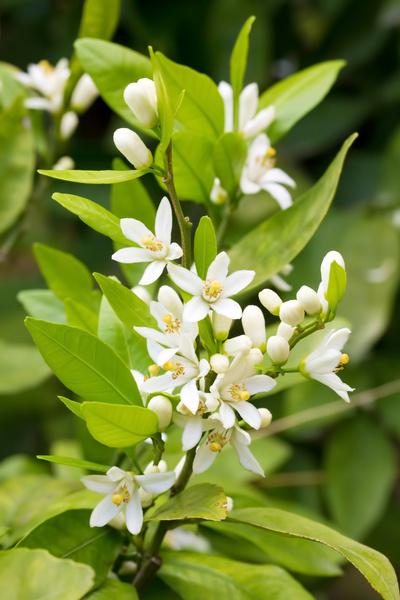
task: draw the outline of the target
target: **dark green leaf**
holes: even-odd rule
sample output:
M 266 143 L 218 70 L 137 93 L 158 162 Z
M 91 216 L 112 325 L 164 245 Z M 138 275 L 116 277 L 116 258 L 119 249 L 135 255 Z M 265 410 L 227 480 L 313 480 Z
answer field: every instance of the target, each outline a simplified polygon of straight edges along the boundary
M 213 157 L 213 165 L 217 176 L 220 180 L 222 188 L 226 190 L 231 198 L 234 199 L 238 188 L 243 167 L 247 156 L 248 150 L 247 145 L 243 137 L 238 134 L 233 132 L 229 132 L 221 136 L 214 146 Z

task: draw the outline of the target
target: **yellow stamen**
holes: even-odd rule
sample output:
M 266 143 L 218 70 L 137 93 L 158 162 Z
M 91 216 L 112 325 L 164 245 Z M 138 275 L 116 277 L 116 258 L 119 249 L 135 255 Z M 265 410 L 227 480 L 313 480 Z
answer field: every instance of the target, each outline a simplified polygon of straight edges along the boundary
M 346 365 L 349 361 L 349 356 L 345 353 L 341 355 L 340 362 L 341 364 Z
M 54 70 L 54 68 L 47 60 L 43 59 L 44 60 L 39 61 L 38 65 L 42 68 L 43 72 L 47 75 L 51 74 Z
M 141 238 L 141 243 L 146 249 L 151 251 L 154 252 L 159 251 L 163 249 L 163 243 L 152 235 L 146 235 Z
M 169 324 L 172 322 L 172 315 L 170 314 L 165 314 L 162 319 L 164 323 Z
M 219 291 L 221 288 L 222 287 L 220 282 L 217 280 L 212 280 L 210 283 L 210 288 L 215 291 Z
M 120 506 L 123 500 L 122 496 L 116 492 L 113 494 L 112 501 L 115 505 Z
M 181 363 L 177 363 L 175 364 L 170 361 L 166 361 L 168 362 L 164 363 L 163 368 L 167 371 L 173 371 L 172 376 L 174 380 L 178 378 L 178 376 L 186 374 L 184 368 Z
M 210 450 L 213 452 L 219 452 L 221 449 L 221 444 L 218 442 L 215 441 L 210 444 Z
M 246 401 L 249 400 L 250 396 L 250 393 L 247 390 L 237 393 L 242 401 Z
M 276 155 L 276 150 L 274 148 L 270 147 L 269 147 L 266 153 L 267 156 L 270 157 L 275 157 Z
M 168 371 L 173 370 L 175 369 L 175 365 L 171 361 L 167 361 L 163 366 L 164 370 Z
M 156 376 L 157 376 L 158 373 L 160 369 L 159 365 L 153 364 L 149 366 L 148 369 L 149 372 L 151 377 Z
M 216 280 L 211 280 L 207 279 L 204 283 L 203 287 L 205 295 L 214 300 L 218 298 L 221 293 L 223 289 L 223 287 L 220 281 Z

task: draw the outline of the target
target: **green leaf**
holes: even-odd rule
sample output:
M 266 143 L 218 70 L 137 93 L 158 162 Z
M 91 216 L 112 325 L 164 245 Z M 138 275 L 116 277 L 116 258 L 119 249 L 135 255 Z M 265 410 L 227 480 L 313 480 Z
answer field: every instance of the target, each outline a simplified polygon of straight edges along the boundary
M 344 67 L 345 63 L 342 59 L 320 63 L 299 72 L 273 85 L 261 95 L 259 103 L 259 110 L 271 105 L 275 105 L 275 118 L 268 130 L 268 135 L 273 145 L 283 136 L 304 116 L 316 106 L 327 94 L 335 82 L 339 71 Z
M 18 97 L 26 96 L 28 91 L 26 87 L 15 78 L 15 74 L 21 71 L 16 67 L 8 63 L 0 62 L 0 81 L 2 86 L 2 90 L 0 102 L 0 110 L 5 111 L 15 102 Z
M 151 130 L 144 128 L 125 103 L 123 96 L 124 90 L 129 83 L 134 82 L 141 78 L 152 78 L 152 68 L 150 59 L 146 56 L 117 44 L 100 40 L 86 38 L 75 41 L 75 48 L 79 59 L 84 69 L 93 79 L 103 99 L 110 107 L 115 112 L 136 128 L 151 136 L 156 137 Z
M 24 126 L 23 119 L 26 114 L 22 98 L 18 97 L 10 107 L 0 114 L 0 154 L 2 158 L 0 162 L 0 234 L 7 230 L 19 217 L 27 204 L 32 189 L 35 157 L 34 150 L 34 141 L 31 129 Z
M 58 396 L 58 397 L 68 409 L 72 412 L 77 416 L 83 420 L 85 420 L 85 418 L 82 413 L 82 404 L 81 402 L 73 401 L 69 399 L 62 396 Z
M 184 200 L 190 200 L 208 205 L 210 204 L 210 194 L 214 180 L 214 175 L 212 165 L 212 159 L 213 145 L 212 141 L 203 135 L 186 131 L 178 131 L 172 135 L 172 154 L 174 169 L 174 180 L 177 192 L 179 197 Z
M 67 298 L 64 302 L 67 321 L 69 325 L 81 328 L 96 335 L 98 326 L 98 315 L 91 306 L 86 303 Z
M 111 39 L 118 24 L 120 13 L 120 0 L 85 0 L 81 21 L 78 34 L 78 38 L 90 38 Z
M 103 465 L 83 460 L 68 457 L 64 457 L 45 455 L 38 455 L 37 458 L 39 459 L 58 464 L 85 469 L 88 470 L 97 471 L 106 473 L 110 468 L 110 466 Z
M 140 600 L 134 587 L 130 584 L 108 578 L 102 586 L 87 596 L 87 600 L 109 600 L 113 599 L 124 600 Z
M 39 289 L 37 290 L 22 290 L 17 294 L 17 298 L 27 312 L 29 316 L 53 322 L 66 323 L 66 317 L 63 302 L 59 300 L 52 290 L 45 290 Z
M 191 519 L 202 519 L 214 521 L 220 521 L 226 518 L 227 514 L 227 500 L 223 489 L 217 485 L 209 484 L 199 484 L 188 488 L 175 496 L 170 498 L 146 518 L 147 520 L 168 521 Z
M 213 333 L 210 317 L 208 315 L 198 323 L 199 329 L 199 334 L 201 339 L 208 348 L 212 354 L 217 353 L 217 348 Z
M 34 549 L 39 548 L 45 548 L 54 556 L 60 558 L 67 558 L 76 562 L 89 565 L 95 572 L 95 586 L 100 585 L 113 565 L 122 547 L 123 541 L 121 535 L 112 527 L 94 528 L 89 526 L 90 510 L 72 510 L 56 515 L 38 526 L 19 542 L 18 547 Z
M 223 133 L 224 125 L 224 107 L 222 98 L 215 83 L 206 75 L 199 73 L 191 68 L 175 63 L 158 51 L 156 55 L 172 106 L 177 106 L 183 89 L 185 93 L 176 116 L 187 131 L 198 133 L 216 139 Z
M 222 188 L 226 190 L 230 198 L 234 199 L 238 188 L 243 167 L 247 156 L 248 150 L 247 145 L 243 137 L 238 134 L 233 132 L 229 132 L 221 136 L 214 146 L 213 155 L 213 164 L 216 175 L 220 180 Z
M 150 55 L 153 68 L 153 77 L 156 89 L 158 114 L 159 114 L 159 123 L 161 130 L 161 138 L 160 142 L 161 146 L 161 152 L 165 153 L 169 145 L 174 127 L 174 115 L 168 93 L 160 67 L 157 55 L 155 56 L 152 48 L 150 46 Z
M 31 334 L 43 357 L 56 376 L 70 389 L 87 400 L 117 404 L 121 403 L 142 405 L 142 401 L 131 372 L 113 350 L 95 336 L 83 330 L 71 326 L 46 322 L 28 317 L 25 322 Z
M 68 194 L 54 193 L 52 198 L 71 212 L 76 215 L 87 225 L 96 231 L 108 237 L 112 240 L 127 247 L 134 244 L 122 234 L 120 224 L 120 219 L 106 209 L 90 200 L 77 196 Z
M 340 151 L 320 180 L 287 210 L 280 211 L 262 223 L 241 239 L 229 252 L 231 260 L 231 271 L 242 269 L 254 269 L 256 274 L 251 284 L 246 288 L 246 292 L 259 287 L 273 275 L 278 272 L 300 252 L 315 232 L 325 216 L 336 190 L 345 157 L 349 148 L 358 135 L 354 133 L 343 145 Z
M 130 170 L 120 171 L 108 170 L 98 171 L 76 170 L 38 170 L 39 174 L 56 179 L 73 182 L 88 184 L 111 184 L 128 181 L 142 176 L 151 171 L 150 169 L 142 169 L 138 170 Z
M 0 394 L 15 394 L 27 389 L 30 389 L 40 384 L 50 376 L 50 371 L 37 350 L 33 345 L 27 344 L 16 344 L 0 340 Z
M 347 278 L 345 269 L 335 261 L 333 261 L 330 268 L 329 277 L 328 287 L 325 296 L 329 303 L 329 307 L 333 315 L 335 316 L 338 305 L 343 297 L 346 288 L 346 284 Z
M 341 424 L 329 440 L 326 450 L 325 462 L 326 480 L 326 494 L 332 514 L 338 524 L 347 534 L 359 538 L 364 536 L 378 521 L 386 507 L 396 478 L 396 458 L 394 450 L 389 440 L 378 425 L 365 416 L 360 415 Z
M 95 272 L 94 276 L 101 288 L 108 301 L 118 317 L 130 331 L 136 326 L 141 326 L 157 328 L 157 323 L 150 313 L 150 310 L 147 304 L 137 296 L 128 288 L 111 278 Z
M 142 406 L 131 406 L 91 402 L 84 402 L 82 406 L 82 412 L 86 421 L 89 431 L 96 440 L 107 446 L 117 448 L 132 446 L 142 441 L 157 432 L 158 426 L 158 418 L 155 412 Z
M 196 268 L 198 275 L 204 280 L 206 279 L 207 271 L 210 265 L 217 255 L 217 242 L 214 227 L 211 220 L 208 216 L 204 216 L 200 220 L 199 224 L 196 230 L 194 241 L 194 253 Z
M 270 508 L 246 508 L 233 511 L 228 518 L 230 522 L 247 523 L 271 531 L 291 536 L 309 539 L 327 545 L 341 554 L 355 566 L 366 578 L 374 589 L 386 600 L 398 600 L 400 596 L 396 577 L 392 566 L 386 557 L 378 552 L 344 536 L 326 526 L 282 510 Z
M 255 17 L 251 15 L 246 21 L 241 30 L 234 46 L 230 61 L 230 75 L 233 94 L 234 118 L 234 123 L 238 124 L 239 102 L 239 97 L 243 87 L 243 83 L 246 69 L 249 45 L 249 36 Z
M 91 589 L 94 579 L 94 571 L 89 566 L 76 563 L 71 560 L 56 558 L 46 551 L 41 549 L 33 549 L 18 548 L 0 553 L 0 595 L 5 598 L 12 598 L 16 600 L 51 600 L 79 600 Z M 21 567 L 23 567 L 23 576 L 21 576 Z
M 182 598 L 204 598 L 206 595 L 201 596 L 202 590 L 210 588 L 210 596 L 216 595 L 212 593 L 213 577 L 221 578 L 223 586 L 231 579 L 236 583 L 236 590 L 245 589 L 246 593 L 245 598 L 277 600 L 312 600 L 312 596 L 296 581 L 285 571 L 279 567 L 271 565 L 255 565 L 243 562 L 230 560 L 220 556 L 211 556 L 204 554 L 185 552 L 162 552 L 163 564 L 159 575 L 168 585 L 177 590 L 182 594 L 186 581 L 187 585 Z M 197 596 L 190 596 L 190 590 L 192 585 Z M 232 598 L 229 592 L 229 595 L 220 597 Z

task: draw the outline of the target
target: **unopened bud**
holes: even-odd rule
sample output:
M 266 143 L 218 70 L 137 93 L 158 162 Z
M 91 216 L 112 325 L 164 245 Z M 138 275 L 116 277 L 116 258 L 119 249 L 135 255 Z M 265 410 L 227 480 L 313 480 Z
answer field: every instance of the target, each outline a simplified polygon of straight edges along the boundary
M 295 332 L 295 327 L 285 324 L 287 323 L 281 322 L 278 327 L 277 332 L 277 336 L 283 337 L 285 340 L 289 342 L 289 341 Z
M 157 464 L 159 465 L 154 465 L 153 461 L 147 465 L 144 471 L 144 474 L 150 474 L 163 473 L 167 471 L 167 466 L 166 461 L 162 460 Z
M 320 314 L 322 310 L 322 306 L 318 294 L 313 289 L 307 286 L 303 286 L 297 291 L 296 297 L 307 314 L 312 315 L 316 315 Z
M 70 138 L 78 125 L 79 119 L 77 114 L 73 111 L 68 111 L 62 116 L 60 124 L 60 136 L 62 140 L 66 140 Z
M 142 488 L 139 489 L 139 494 L 140 500 L 142 507 L 146 507 L 151 505 L 152 504 L 154 495 L 147 492 Z
M 226 340 L 223 346 L 223 352 L 229 356 L 235 356 L 239 354 L 247 355 L 252 347 L 252 343 L 250 338 L 245 335 L 242 335 Z
M 71 98 L 71 107 L 77 112 L 81 113 L 88 109 L 97 97 L 99 93 L 97 88 L 93 80 L 88 73 L 84 73 L 81 77 L 77 83 L 73 91 Z
M 262 305 L 273 315 L 278 316 L 280 307 L 282 303 L 282 301 L 278 294 L 272 290 L 267 288 L 263 290 L 259 293 L 259 299 Z
M 157 105 L 157 100 L 155 84 L 151 79 L 143 78 L 134 83 L 129 84 L 125 89 L 124 94 L 124 100 L 128 106 L 143 126 L 150 129 L 155 127 L 159 120 Z
M 163 431 L 167 428 L 171 420 L 172 414 L 172 407 L 171 403 L 168 399 L 163 396 L 159 395 L 152 398 L 148 403 L 147 408 L 151 409 L 157 414 L 159 422 L 158 430 Z
M 296 326 L 300 324 L 304 319 L 305 315 L 304 310 L 301 304 L 296 300 L 291 300 L 281 304 L 279 311 L 279 316 L 282 322 L 292 326 Z
M 160 287 L 158 294 L 158 301 L 170 312 L 175 315 L 180 316 L 182 312 L 182 302 L 179 297 L 175 290 L 169 286 L 165 285 Z
M 260 365 L 263 361 L 263 354 L 260 350 L 259 348 L 252 348 L 249 352 L 244 358 L 247 366 L 251 369 L 256 365 Z
M 260 428 L 262 428 L 266 427 L 271 423 L 272 419 L 272 415 L 270 411 L 266 408 L 259 408 L 258 410 L 260 414 L 261 418 L 261 423 Z
M 150 151 L 136 133 L 127 128 L 119 128 L 114 133 L 113 139 L 117 148 L 135 168 L 139 169 L 143 168 L 147 168 L 151 166 L 153 162 L 153 157 Z
M 335 251 L 329 251 L 325 256 L 321 264 L 321 276 L 324 292 L 326 293 L 328 289 L 329 279 L 331 266 L 334 261 L 344 269 L 345 269 L 345 265 L 344 260 L 342 256 L 339 252 Z
M 243 310 L 242 322 L 244 333 L 251 339 L 253 347 L 259 348 L 261 352 L 265 352 L 266 345 L 266 341 L 265 320 L 262 311 L 258 306 L 253 305 L 249 305 Z
M 273 363 L 279 365 L 284 364 L 287 360 L 289 356 L 290 352 L 290 348 L 289 344 L 283 337 L 279 336 L 271 336 L 267 342 L 267 352 Z
M 210 193 L 210 198 L 213 203 L 217 205 L 220 205 L 225 203 L 227 199 L 228 195 L 227 191 L 226 190 L 222 188 L 221 183 L 219 178 L 215 178 L 214 183 L 212 189 Z
M 143 286 L 141 286 L 137 285 L 132 288 L 132 292 L 147 304 L 149 305 L 152 300 L 151 296 L 147 289 Z
M 228 337 L 230 328 L 232 323 L 232 319 L 219 314 L 213 311 L 212 318 L 212 327 L 214 336 L 216 340 L 220 341 L 224 341 Z
M 228 357 L 224 355 L 220 354 L 213 354 L 215 355 L 211 356 L 210 361 L 211 367 L 214 372 L 218 374 L 222 374 L 226 372 L 229 367 L 230 362 Z
M 75 168 L 75 161 L 69 156 L 63 156 L 58 159 L 58 161 L 53 165 L 52 169 L 55 170 L 71 170 Z

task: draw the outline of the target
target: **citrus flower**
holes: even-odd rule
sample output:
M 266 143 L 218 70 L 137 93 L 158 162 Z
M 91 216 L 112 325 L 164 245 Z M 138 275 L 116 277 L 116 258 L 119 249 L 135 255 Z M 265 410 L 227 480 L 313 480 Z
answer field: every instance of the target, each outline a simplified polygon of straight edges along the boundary
M 240 94 L 239 101 L 238 130 L 243 134 L 244 138 L 251 138 L 266 130 L 273 120 L 275 115 L 275 110 L 274 106 L 270 106 L 257 112 L 259 94 L 258 85 L 255 83 L 251 83 L 244 88 Z M 225 113 L 225 132 L 230 132 L 234 130 L 233 115 L 233 93 L 231 85 L 222 80 L 218 86 L 218 90 L 224 101 Z

